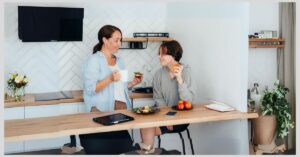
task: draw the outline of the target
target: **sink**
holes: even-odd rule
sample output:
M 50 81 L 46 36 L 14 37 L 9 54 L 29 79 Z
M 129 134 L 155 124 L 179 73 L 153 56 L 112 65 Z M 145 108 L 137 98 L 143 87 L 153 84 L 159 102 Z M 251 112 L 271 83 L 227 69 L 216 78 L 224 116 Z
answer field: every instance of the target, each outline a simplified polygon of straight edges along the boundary
M 153 93 L 153 87 L 137 87 L 133 88 L 132 92 L 137 93 Z

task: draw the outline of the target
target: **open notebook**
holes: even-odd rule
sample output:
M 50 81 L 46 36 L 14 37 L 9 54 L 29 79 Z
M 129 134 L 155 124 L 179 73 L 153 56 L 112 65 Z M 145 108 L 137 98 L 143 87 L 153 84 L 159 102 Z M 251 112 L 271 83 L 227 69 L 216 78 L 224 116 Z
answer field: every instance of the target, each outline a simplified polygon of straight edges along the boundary
M 228 111 L 232 111 L 236 109 L 228 105 L 221 102 L 211 101 L 214 102 L 208 105 L 206 105 L 207 108 L 218 111 L 224 112 Z

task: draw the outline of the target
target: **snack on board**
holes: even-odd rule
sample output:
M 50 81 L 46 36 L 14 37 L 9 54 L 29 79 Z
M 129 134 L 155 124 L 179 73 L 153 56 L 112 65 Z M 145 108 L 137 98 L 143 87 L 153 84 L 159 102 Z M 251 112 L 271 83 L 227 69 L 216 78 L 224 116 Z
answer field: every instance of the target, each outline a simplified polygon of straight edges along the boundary
M 140 79 L 142 78 L 143 74 L 144 73 L 138 72 L 134 72 L 134 74 L 135 78 Z
M 154 106 L 150 106 L 146 105 L 147 106 L 136 108 L 134 108 L 133 111 L 134 112 L 138 114 L 147 114 L 154 113 L 160 110 L 158 108 Z

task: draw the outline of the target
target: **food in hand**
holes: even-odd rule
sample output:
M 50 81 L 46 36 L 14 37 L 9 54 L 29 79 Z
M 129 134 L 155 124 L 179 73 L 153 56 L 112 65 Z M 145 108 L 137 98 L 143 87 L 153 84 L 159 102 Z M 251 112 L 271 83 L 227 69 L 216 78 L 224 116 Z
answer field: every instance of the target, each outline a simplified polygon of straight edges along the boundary
M 176 107 L 178 108 L 176 109 L 182 110 L 187 109 L 187 110 L 192 108 L 192 104 L 188 101 L 184 100 L 180 100 L 179 102 L 178 100 L 178 103 Z
M 176 70 L 177 70 L 180 65 L 181 64 L 177 64 L 173 65 L 172 69 L 174 73 Z
M 140 79 L 142 78 L 143 74 L 140 72 L 134 72 L 134 74 L 135 78 Z

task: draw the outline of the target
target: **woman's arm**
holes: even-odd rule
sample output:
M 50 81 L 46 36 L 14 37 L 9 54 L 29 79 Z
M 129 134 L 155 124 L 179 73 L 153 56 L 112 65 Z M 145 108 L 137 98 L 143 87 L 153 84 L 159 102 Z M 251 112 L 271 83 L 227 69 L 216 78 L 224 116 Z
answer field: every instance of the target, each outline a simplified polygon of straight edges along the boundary
M 142 77 L 141 79 L 135 78 L 134 77 L 133 81 L 129 82 L 128 84 L 128 88 L 131 88 L 136 85 L 142 82 Z
M 180 77 L 178 77 L 176 76 L 178 83 L 179 98 L 182 100 L 187 100 L 185 101 L 193 102 L 195 93 L 195 91 L 192 83 L 191 70 L 189 67 L 185 67 L 184 70 L 182 66 L 180 70 Z
M 167 105 L 167 104 L 163 98 L 163 96 L 161 86 L 161 74 L 159 70 L 154 76 L 153 81 L 153 97 L 157 105 L 161 106 L 162 105 Z
M 110 75 L 105 78 L 106 79 L 101 80 L 96 83 L 96 88 L 95 90 L 97 93 L 103 89 L 111 83 L 115 81 L 118 81 L 120 78 L 120 76 L 119 72 L 115 71 Z

